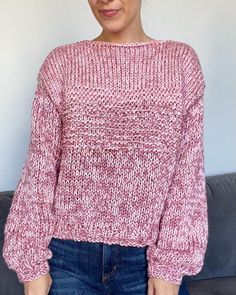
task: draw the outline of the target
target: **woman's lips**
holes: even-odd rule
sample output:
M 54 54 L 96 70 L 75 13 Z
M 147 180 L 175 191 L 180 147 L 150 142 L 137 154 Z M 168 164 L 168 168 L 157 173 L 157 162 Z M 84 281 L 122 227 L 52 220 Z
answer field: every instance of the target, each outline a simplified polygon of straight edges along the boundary
M 107 17 L 112 17 L 116 15 L 118 15 L 116 14 L 120 11 L 118 10 L 102 10 L 99 12 L 103 13 L 101 14 Z

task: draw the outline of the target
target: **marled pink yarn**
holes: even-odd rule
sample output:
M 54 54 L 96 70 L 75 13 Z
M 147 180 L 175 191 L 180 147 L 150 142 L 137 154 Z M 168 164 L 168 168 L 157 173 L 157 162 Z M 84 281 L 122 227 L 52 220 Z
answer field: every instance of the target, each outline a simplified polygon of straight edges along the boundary
M 124 245 L 143 246 L 147 245 L 148 273 L 149 277 L 158 277 L 180 285 L 183 275 L 196 275 L 202 268 L 208 237 L 207 205 L 205 185 L 203 143 L 203 100 L 205 84 L 199 60 L 195 50 L 186 43 L 170 40 L 157 40 L 140 43 L 112 43 L 99 41 L 84 40 L 56 47 L 48 54 L 39 71 L 37 88 L 32 106 L 32 119 L 30 143 L 22 174 L 15 191 L 5 228 L 3 256 L 9 268 L 15 270 L 21 283 L 35 279 L 49 271 L 48 259 L 53 256 L 48 246 L 52 237 Z

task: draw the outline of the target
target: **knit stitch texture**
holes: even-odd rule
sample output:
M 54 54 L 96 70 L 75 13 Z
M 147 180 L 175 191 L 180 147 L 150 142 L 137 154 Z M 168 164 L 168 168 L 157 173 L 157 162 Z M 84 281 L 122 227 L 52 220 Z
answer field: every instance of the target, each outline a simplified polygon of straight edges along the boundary
M 117 43 L 89 40 L 82 40 L 70 44 L 60 45 L 49 52 L 39 69 L 37 86 L 32 104 L 31 134 L 27 156 L 14 195 L 4 230 L 3 256 L 9 268 L 17 272 L 20 283 L 33 280 L 50 271 L 48 261 L 53 255 L 48 246 L 52 237 L 122 245 L 147 246 L 148 276 L 160 278 L 180 285 L 184 275 L 195 275 L 202 269 L 208 238 L 208 220 L 204 168 L 203 129 L 204 106 L 203 101 L 205 84 L 200 62 L 195 50 L 187 43 L 171 40 L 153 40 L 145 42 Z

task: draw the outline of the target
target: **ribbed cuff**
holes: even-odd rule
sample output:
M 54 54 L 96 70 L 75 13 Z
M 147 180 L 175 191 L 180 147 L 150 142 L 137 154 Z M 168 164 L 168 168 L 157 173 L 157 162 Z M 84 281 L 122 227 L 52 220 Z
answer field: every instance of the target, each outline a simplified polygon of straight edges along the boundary
M 178 269 L 172 266 L 168 265 L 161 265 L 152 261 L 148 261 L 148 277 L 160 278 L 160 279 L 168 281 L 175 284 L 181 285 L 184 274 Z
M 25 282 L 34 280 L 38 278 L 43 275 L 48 273 L 50 268 L 49 267 L 48 261 L 47 260 L 39 264 L 35 265 L 35 268 L 30 268 L 30 269 L 25 266 L 24 265 L 16 271 L 17 276 L 20 283 L 24 283 Z

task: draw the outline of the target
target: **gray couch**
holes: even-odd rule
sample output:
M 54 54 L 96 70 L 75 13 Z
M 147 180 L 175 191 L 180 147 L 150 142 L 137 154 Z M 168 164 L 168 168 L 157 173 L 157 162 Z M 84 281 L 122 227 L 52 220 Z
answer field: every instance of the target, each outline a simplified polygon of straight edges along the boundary
M 188 287 L 190 295 L 236 295 L 236 172 L 212 176 L 207 176 L 206 181 L 208 205 L 209 229 L 209 237 L 208 246 L 205 257 L 204 265 L 200 273 L 194 276 L 185 276 L 184 279 Z M 23 295 L 23 285 L 18 282 L 15 272 L 8 269 L 2 257 L 1 251 L 0 262 L 0 295 Z M 0 192 L 0 248 L 2 252 L 4 227 L 14 191 Z
M 219 175 L 209 176 L 206 177 L 206 182 L 208 206 L 209 236 L 208 245 L 202 270 L 196 276 L 186 276 L 186 280 L 190 294 L 193 295 L 236 295 L 236 173 L 228 173 Z

